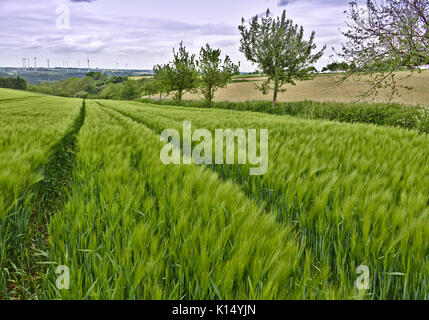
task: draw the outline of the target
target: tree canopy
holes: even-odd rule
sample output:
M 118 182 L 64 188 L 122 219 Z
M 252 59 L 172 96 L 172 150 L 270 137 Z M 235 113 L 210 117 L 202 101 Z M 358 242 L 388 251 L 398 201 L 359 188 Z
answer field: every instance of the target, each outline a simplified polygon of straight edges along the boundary
M 27 82 L 22 78 L 18 76 L 19 77 L 13 78 L 0 78 L 0 88 L 6 88 L 20 90 L 26 90 L 27 88 Z
M 199 77 L 196 66 L 195 55 L 189 53 L 184 45 L 182 40 L 179 46 L 179 50 L 177 52 L 173 48 L 173 61 L 166 65 L 158 65 L 153 68 L 158 74 L 157 78 L 159 79 L 162 71 L 163 82 L 164 88 L 169 92 L 174 92 L 174 98 L 179 102 L 181 101 L 184 93 L 189 92 L 195 92 L 198 86 Z
M 429 63 L 429 2 L 425 0 L 366 0 L 366 9 L 362 9 L 357 1 L 351 2 L 350 10 L 346 12 L 351 22 L 347 24 L 347 30 L 343 32 L 347 40 L 340 55 L 347 61 L 354 64 L 354 68 L 350 69 L 347 76 L 356 75 L 360 76 L 364 72 L 371 75 L 370 80 L 366 80 L 370 85 L 370 89 L 362 94 L 366 96 L 376 94 L 379 88 L 391 88 L 391 98 L 398 93 L 395 71 L 405 67 L 414 71 L 416 66 Z
M 274 107 L 277 100 L 277 95 L 279 91 L 286 91 L 281 87 L 286 84 L 290 84 L 295 85 L 295 81 L 309 79 L 311 75 L 309 71 L 310 67 L 321 58 L 326 47 L 315 53 L 312 52 L 316 49 L 314 30 L 308 40 L 304 40 L 304 31 L 303 27 L 293 23 L 291 19 L 286 19 L 286 11 L 283 11 L 282 17 L 272 18 L 269 10 L 267 10 L 266 15 L 260 19 L 257 15 L 251 20 L 248 27 L 243 17 L 239 30 L 242 36 L 240 50 L 246 57 L 250 61 L 256 64 L 261 71 L 268 76 L 267 80 L 258 88 L 265 94 L 272 90 L 273 94 L 272 106 Z
M 215 92 L 219 88 L 226 87 L 232 76 L 239 73 L 239 65 L 235 65 L 231 60 L 229 56 L 226 56 L 222 61 L 221 54 L 221 50 L 217 49 L 212 49 L 208 43 L 205 47 L 201 48 L 199 60 L 197 62 L 198 70 L 200 74 L 200 79 L 201 91 L 207 103 L 211 105 Z

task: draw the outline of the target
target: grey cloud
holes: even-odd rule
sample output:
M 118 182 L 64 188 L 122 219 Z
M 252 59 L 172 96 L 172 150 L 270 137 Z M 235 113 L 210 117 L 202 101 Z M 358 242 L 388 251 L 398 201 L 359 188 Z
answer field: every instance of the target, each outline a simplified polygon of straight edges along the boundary
M 82 55 L 97 55 L 100 61 L 115 61 L 118 57 L 127 61 L 130 67 L 134 60 L 135 66 L 150 67 L 157 63 L 162 63 L 171 58 L 171 51 L 181 40 L 185 41 L 189 49 L 194 53 L 198 53 L 200 47 L 208 43 L 221 49 L 223 53 L 230 55 L 233 60 L 242 60 L 246 63 L 238 48 L 240 36 L 237 27 L 242 16 L 241 11 L 235 12 L 220 10 L 218 12 L 190 11 L 184 7 L 201 0 L 187 0 L 185 4 L 175 7 L 177 0 L 164 0 L 166 4 L 162 10 L 152 7 L 152 1 L 129 0 L 125 1 L 105 0 L 101 1 L 89 0 L 69 0 L 70 8 L 71 28 L 67 30 L 56 30 L 56 8 L 61 1 L 55 0 L 36 1 L 28 0 L 0 0 L 0 64 L 20 64 L 20 59 L 11 54 L 47 57 L 61 61 L 63 56 L 77 60 Z M 304 25 L 306 33 L 315 30 L 317 43 L 338 43 L 342 40 L 337 27 L 343 27 L 342 9 L 338 6 L 347 6 L 348 0 L 271 0 L 266 2 L 272 9 L 273 15 L 279 14 L 281 9 L 277 5 L 288 6 L 288 15 L 297 23 Z M 235 0 L 234 4 L 237 8 L 244 4 L 247 9 L 247 17 L 262 11 L 265 7 L 260 5 L 261 0 Z M 230 0 L 219 0 L 220 6 L 228 7 Z M 207 9 L 199 1 L 200 10 Z
M 322 0 L 324 1 L 318 0 L 305 0 L 308 2 L 314 3 L 315 6 L 320 5 L 320 3 L 323 3 L 324 6 L 343 6 L 344 4 L 348 5 L 351 0 Z M 278 6 L 281 7 L 301 2 L 298 0 L 278 0 Z
M 227 47 L 238 46 L 239 43 L 238 42 L 235 38 L 234 40 L 222 40 L 214 42 L 213 45 L 219 47 Z
M 85 46 L 83 46 L 80 44 L 60 44 L 53 46 L 49 47 L 49 52 L 54 53 L 61 54 L 78 53 L 93 54 L 97 54 L 103 52 L 106 47 L 106 45 L 105 44 L 101 44 L 93 43 L 94 44 L 89 44 Z

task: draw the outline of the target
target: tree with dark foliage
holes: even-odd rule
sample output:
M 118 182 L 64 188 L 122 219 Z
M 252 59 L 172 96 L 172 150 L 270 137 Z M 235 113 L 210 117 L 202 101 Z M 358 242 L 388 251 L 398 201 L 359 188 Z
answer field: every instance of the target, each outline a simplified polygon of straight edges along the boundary
M 26 90 L 27 88 L 27 82 L 22 78 L 18 76 L 17 78 L 0 78 L 0 88 L 6 88 L 18 90 Z

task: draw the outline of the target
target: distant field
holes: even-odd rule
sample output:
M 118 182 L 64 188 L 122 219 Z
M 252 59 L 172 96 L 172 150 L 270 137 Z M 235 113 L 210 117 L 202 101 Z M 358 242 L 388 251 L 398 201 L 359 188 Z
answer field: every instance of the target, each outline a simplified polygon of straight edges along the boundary
M 154 77 L 150 75 L 146 75 L 148 76 L 136 76 L 128 77 L 132 80 L 136 80 L 145 79 L 150 79 Z
M 293 101 L 310 100 L 324 102 L 328 101 L 347 102 L 356 102 L 360 91 L 364 90 L 363 83 L 357 83 L 353 80 L 349 80 L 337 86 L 335 82 L 339 79 L 339 75 L 319 75 L 313 80 L 298 82 L 296 86 L 289 85 L 285 87 L 287 92 L 279 94 L 278 101 L 286 102 Z M 240 77 L 239 80 L 251 80 L 251 82 L 241 82 L 229 84 L 227 88 L 219 89 L 215 95 L 215 101 L 235 101 L 258 100 L 271 100 L 271 95 L 264 95 L 255 88 L 255 83 L 261 82 L 262 78 L 248 77 Z M 429 71 L 424 71 L 421 73 L 417 73 L 412 77 L 398 82 L 402 85 L 414 88 L 410 91 L 405 89 L 400 90 L 401 96 L 394 99 L 393 101 L 410 105 L 429 105 Z M 388 91 L 382 90 L 376 99 L 367 99 L 367 101 L 383 102 L 387 102 Z M 197 94 L 186 94 L 183 99 L 200 99 L 201 97 Z M 398 73 L 398 79 L 402 78 L 407 74 L 403 73 Z

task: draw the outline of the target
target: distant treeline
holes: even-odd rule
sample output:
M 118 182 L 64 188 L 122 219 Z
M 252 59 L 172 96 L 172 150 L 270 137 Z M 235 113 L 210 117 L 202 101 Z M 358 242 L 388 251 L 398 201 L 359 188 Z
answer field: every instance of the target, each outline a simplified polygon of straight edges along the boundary
M 89 98 L 93 98 L 131 100 L 140 97 L 144 89 L 144 83 L 146 79 L 135 80 L 131 80 L 126 76 L 111 76 L 98 72 L 88 72 L 85 77 L 81 78 L 74 77 L 60 81 L 54 82 L 47 82 L 36 85 L 31 85 L 27 88 L 30 91 L 53 95 L 66 97 Z
M 27 82 L 22 78 L 18 76 L 17 78 L 0 78 L 0 88 L 6 88 L 20 90 L 26 90 L 27 88 Z
M 85 76 L 85 72 L 69 71 L 71 72 L 51 71 L 45 71 L 41 70 L 36 72 L 32 71 L 22 71 L 19 75 L 23 78 L 30 84 L 39 84 L 45 82 L 52 82 L 64 80 L 73 77 L 82 78 Z

